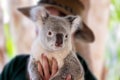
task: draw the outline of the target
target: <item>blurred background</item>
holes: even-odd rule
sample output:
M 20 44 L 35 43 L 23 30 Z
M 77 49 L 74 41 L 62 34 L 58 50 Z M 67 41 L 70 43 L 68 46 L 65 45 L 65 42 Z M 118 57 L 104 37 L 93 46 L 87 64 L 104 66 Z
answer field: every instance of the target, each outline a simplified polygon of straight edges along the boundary
M 88 24 L 88 25 L 92 25 L 96 27 L 93 28 L 92 26 L 92 30 L 96 32 L 95 33 L 97 36 L 98 34 L 97 39 L 98 40 L 104 39 L 104 43 L 101 43 L 104 45 L 104 49 L 99 49 L 99 47 L 97 51 L 95 47 L 91 49 L 96 50 L 96 52 L 97 53 L 91 53 L 91 57 L 93 61 L 94 64 L 92 64 L 93 66 L 92 70 L 95 75 L 97 76 L 98 80 L 120 80 L 120 0 L 90 0 L 91 4 L 91 6 L 88 13 L 88 19 L 86 20 Z M 22 54 L 29 54 L 31 45 L 35 37 L 35 28 L 33 23 L 32 22 L 17 11 L 16 8 L 21 7 L 34 5 L 36 4 L 38 0 L 0 0 L 0 72 L 1 72 L 5 64 L 8 62 L 17 55 Z M 98 41 L 95 46 L 99 46 L 100 43 L 102 42 Z M 97 27 L 97 31 L 96 29 Z

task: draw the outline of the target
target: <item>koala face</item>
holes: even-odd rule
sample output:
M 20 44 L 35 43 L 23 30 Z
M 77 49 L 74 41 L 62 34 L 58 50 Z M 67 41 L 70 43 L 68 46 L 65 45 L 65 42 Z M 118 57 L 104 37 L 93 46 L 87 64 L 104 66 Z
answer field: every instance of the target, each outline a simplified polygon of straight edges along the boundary
M 45 21 L 42 26 L 38 26 L 40 25 L 39 20 L 37 23 L 38 25 L 36 26 L 40 28 L 38 28 L 39 30 L 39 35 L 38 35 L 40 42 L 44 48 L 49 50 L 52 51 L 59 50 L 67 48 L 69 43 L 70 43 L 71 33 L 71 31 L 70 26 L 71 26 L 69 22 L 64 18 L 57 17 L 51 16 L 49 16 Z
M 34 6 L 36 7 L 19 8 L 18 10 L 24 14 L 26 16 L 32 20 L 35 24 L 37 28 L 38 34 L 37 38 L 43 47 L 48 50 L 52 51 L 56 50 L 67 49 L 72 46 L 71 43 L 72 45 L 71 41 L 72 43 L 72 38 L 76 39 L 80 41 L 82 40 L 86 42 L 93 42 L 95 38 L 93 33 L 89 28 L 82 20 L 80 16 L 76 16 L 70 15 L 66 17 L 60 17 L 49 15 L 49 14 L 44 8 L 39 6 Z

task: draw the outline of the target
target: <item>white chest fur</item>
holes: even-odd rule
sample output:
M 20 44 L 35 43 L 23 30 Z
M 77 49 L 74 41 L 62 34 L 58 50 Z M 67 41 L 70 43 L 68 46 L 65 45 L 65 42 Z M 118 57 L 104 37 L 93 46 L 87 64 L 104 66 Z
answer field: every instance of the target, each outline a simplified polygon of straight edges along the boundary
M 53 52 L 45 50 L 41 45 L 36 42 L 32 47 L 31 53 L 32 57 L 36 59 L 38 61 L 42 61 L 41 58 L 41 54 L 44 54 L 48 57 L 50 64 L 53 56 L 57 61 L 58 63 L 58 67 L 61 68 L 63 66 L 64 62 L 64 60 L 69 53 L 70 50 L 66 49 L 62 50 L 54 51 Z

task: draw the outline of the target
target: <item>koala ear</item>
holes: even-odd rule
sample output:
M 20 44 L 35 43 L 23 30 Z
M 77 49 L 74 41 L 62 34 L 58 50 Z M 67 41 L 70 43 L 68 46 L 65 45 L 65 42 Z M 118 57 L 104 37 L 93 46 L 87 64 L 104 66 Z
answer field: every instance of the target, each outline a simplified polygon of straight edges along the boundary
M 69 15 L 65 17 L 72 25 L 73 22 L 77 17 L 78 16 Z
M 94 34 L 93 33 L 85 23 L 83 22 L 81 17 L 79 16 L 74 16 L 70 15 L 66 17 L 65 18 L 70 22 L 71 26 L 71 32 L 73 33 L 73 37 L 76 39 L 82 40 L 88 42 L 93 42 L 95 38 L 94 39 Z
M 31 17 L 34 21 L 39 20 L 43 20 L 43 21 L 47 19 L 49 16 L 49 15 L 45 8 L 41 7 L 42 6 L 39 6 L 32 8 L 30 12 Z
M 23 14 L 29 18 L 34 21 L 41 19 L 44 20 L 48 18 L 49 16 L 48 12 L 42 7 L 38 6 L 34 6 L 34 7 L 20 8 L 18 10 L 23 13 Z
M 87 25 L 83 22 L 81 22 L 80 25 L 76 25 L 79 27 L 77 27 L 75 32 L 74 35 L 75 38 L 81 40 L 88 42 L 93 42 L 95 39 L 93 32 L 91 31 Z

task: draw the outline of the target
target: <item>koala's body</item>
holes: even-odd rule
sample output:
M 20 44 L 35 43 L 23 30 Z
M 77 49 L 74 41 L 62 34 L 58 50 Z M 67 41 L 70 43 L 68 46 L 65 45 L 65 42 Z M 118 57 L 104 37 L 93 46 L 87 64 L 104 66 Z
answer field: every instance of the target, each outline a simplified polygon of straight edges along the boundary
M 56 58 L 57 62 L 58 62 L 58 66 L 59 70 L 58 71 L 50 80 L 65 80 L 66 76 L 69 74 L 71 74 L 72 78 L 72 80 L 84 80 L 84 71 L 82 66 L 75 53 L 74 48 L 72 43 L 73 41 L 73 37 L 75 37 L 79 39 L 77 40 L 82 39 L 88 41 L 92 41 L 94 37 L 92 33 L 89 28 L 88 29 L 84 23 L 83 24 L 80 17 L 76 16 L 59 17 L 50 15 L 42 8 L 40 7 L 35 7 L 31 8 L 26 8 L 27 10 L 26 11 L 29 11 L 29 15 L 27 15 L 29 18 L 33 20 L 37 28 L 38 32 L 38 34 L 35 41 L 34 42 L 32 46 L 30 60 L 29 58 L 28 70 L 30 77 L 33 80 L 42 80 L 42 79 L 38 71 L 37 66 L 37 61 L 41 61 L 40 56 L 44 53 L 51 61 L 52 57 Z M 20 11 L 24 13 L 26 16 L 26 14 L 25 9 L 20 9 Z M 87 31 L 88 31 L 88 33 L 84 32 Z

